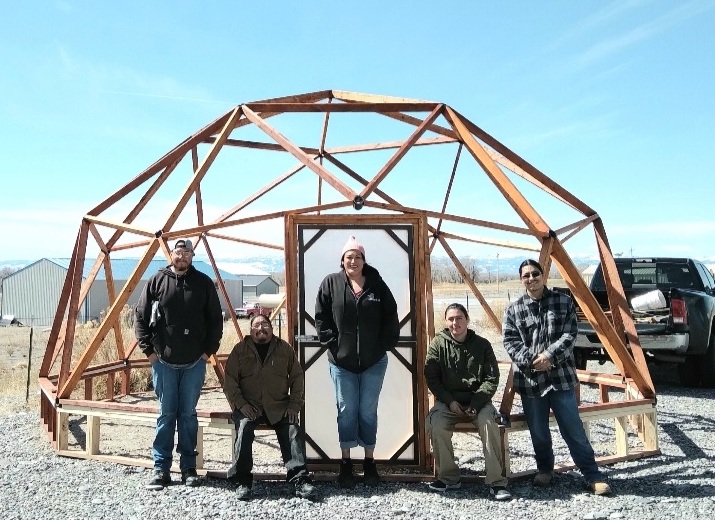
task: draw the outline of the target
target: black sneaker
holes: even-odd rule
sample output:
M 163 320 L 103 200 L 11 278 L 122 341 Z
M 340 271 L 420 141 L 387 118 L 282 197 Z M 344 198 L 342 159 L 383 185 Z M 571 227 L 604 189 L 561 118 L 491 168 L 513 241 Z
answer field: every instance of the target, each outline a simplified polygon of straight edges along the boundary
M 340 471 L 338 477 L 338 486 L 341 488 L 355 488 L 355 477 L 353 471 L 353 465 L 351 461 L 342 460 L 340 466 Z
M 374 459 L 365 459 L 363 465 L 363 481 L 364 485 L 371 487 L 375 487 L 379 485 L 380 481 L 380 477 L 378 473 L 376 464 Z
M 182 471 L 181 479 L 184 484 L 189 487 L 197 487 L 201 485 L 201 481 L 198 476 L 195 468 L 190 468 Z
M 151 477 L 145 486 L 146 489 L 158 491 L 159 490 L 163 490 L 165 486 L 169 485 L 171 482 L 171 478 L 169 472 L 164 471 L 160 469 L 154 469 Z
M 489 493 L 491 498 L 498 501 L 510 500 L 512 497 L 511 493 L 503 486 L 494 486 L 490 488 Z
M 244 484 L 239 484 L 236 489 L 236 495 L 239 500 L 247 501 L 251 499 L 252 495 L 252 491 L 250 487 Z
M 445 492 L 449 490 L 453 490 L 462 488 L 460 481 L 455 484 L 448 484 L 440 480 L 435 480 L 428 485 L 429 489 L 439 492 Z
M 293 488 L 294 495 L 300 498 L 309 499 L 313 498 L 315 496 L 316 488 L 312 484 L 310 480 L 306 478 L 300 478 L 294 481 Z

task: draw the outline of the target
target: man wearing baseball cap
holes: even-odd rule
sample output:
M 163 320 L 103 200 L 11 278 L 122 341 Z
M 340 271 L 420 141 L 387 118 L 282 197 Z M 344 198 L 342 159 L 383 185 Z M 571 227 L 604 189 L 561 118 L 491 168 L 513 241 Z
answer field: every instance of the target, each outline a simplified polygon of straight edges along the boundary
M 135 310 L 135 333 L 140 347 L 151 363 L 154 389 L 159 400 L 159 414 L 153 446 L 154 471 L 146 486 L 150 490 L 161 490 L 171 482 L 170 473 L 175 432 L 178 428 L 177 451 L 180 455 L 181 481 L 188 486 L 201 485 L 196 470 L 198 422 L 196 411 L 209 357 L 218 351 L 223 329 L 222 313 L 216 288 L 210 277 L 199 271 L 192 265 L 194 250 L 190 239 L 179 239 L 171 252 L 171 264 L 161 269 L 149 279 L 141 294 Z

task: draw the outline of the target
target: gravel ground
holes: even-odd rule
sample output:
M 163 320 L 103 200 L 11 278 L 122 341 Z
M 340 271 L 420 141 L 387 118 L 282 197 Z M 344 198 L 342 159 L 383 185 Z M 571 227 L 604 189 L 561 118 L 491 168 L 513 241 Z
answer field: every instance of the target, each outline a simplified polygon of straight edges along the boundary
M 288 486 L 281 482 L 255 482 L 252 502 L 241 502 L 235 498 L 232 487 L 222 480 L 206 479 L 202 488 L 188 488 L 176 483 L 160 492 L 146 492 L 142 486 L 149 475 L 148 470 L 56 456 L 45 439 L 36 410 L 24 407 L 24 395 L 0 397 L 0 470 L 0 519 L 66 518 L 140 519 L 169 518 L 197 519 L 220 518 L 384 518 L 471 519 L 485 514 L 507 519 L 591 519 L 602 518 L 645 519 L 711 519 L 715 517 L 715 391 L 684 389 L 674 385 L 671 366 L 653 370 L 658 390 L 661 456 L 626 462 L 603 468 L 616 492 L 611 497 L 596 497 L 585 492 L 579 475 L 575 472 L 558 475 L 552 488 L 535 490 L 527 480 L 513 482 L 510 487 L 516 499 L 506 503 L 490 501 L 482 484 L 469 484 L 447 496 L 430 492 L 424 484 L 383 483 L 378 489 L 357 488 L 348 492 L 338 489 L 333 483 L 318 482 L 320 498 L 314 502 L 290 497 Z M 482 463 L 478 440 L 468 433 L 455 440 L 458 456 L 466 471 L 479 471 Z M 527 436 L 516 436 L 511 441 L 516 470 L 531 466 L 531 448 Z M 607 425 L 595 425 L 593 437 L 594 447 L 609 438 L 613 430 Z M 557 458 L 564 461 L 569 459 L 562 445 L 556 443 Z

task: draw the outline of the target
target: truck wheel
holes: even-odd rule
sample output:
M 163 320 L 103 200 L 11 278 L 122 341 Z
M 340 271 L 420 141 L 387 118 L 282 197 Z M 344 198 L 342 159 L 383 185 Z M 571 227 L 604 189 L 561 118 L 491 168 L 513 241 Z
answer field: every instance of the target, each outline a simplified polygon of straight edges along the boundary
M 688 387 L 695 388 L 700 387 L 701 381 L 701 368 L 704 361 L 704 356 L 698 356 L 687 356 L 685 362 L 677 364 L 680 383 L 684 387 Z
M 711 332 L 711 336 L 708 348 L 703 358 L 701 379 L 703 388 L 715 388 L 715 331 Z

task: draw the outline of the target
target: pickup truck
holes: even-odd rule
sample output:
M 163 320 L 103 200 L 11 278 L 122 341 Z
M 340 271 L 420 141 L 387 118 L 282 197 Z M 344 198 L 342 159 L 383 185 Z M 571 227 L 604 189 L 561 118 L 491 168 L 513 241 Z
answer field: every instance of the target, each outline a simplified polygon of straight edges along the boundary
M 629 302 L 639 340 L 647 359 L 666 362 L 676 362 L 682 386 L 715 388 L 715 281 L 712 275 L 701 262 L 686 258 L 616 258 L 615 262 L 626 297 Z M 592 327 L 585 319 L 580 319 L 578 326 L 579 333 L 574 350 L 577 368 L 585 368 L 588 359 L 608 360 L 608 356 Z M 605 284 L 600 264 L 590 283 L 590 290 L 605 311 L 609 310 Z
M 250 318 L 255 315 L 259 314 L 263 314 L 269 316 L 273 312 L 273 308 L 264 307 L 257 303 L 252 304 L 243 306 L 245 307 L 235 308 L 235 311 L 237 318 Z

